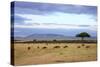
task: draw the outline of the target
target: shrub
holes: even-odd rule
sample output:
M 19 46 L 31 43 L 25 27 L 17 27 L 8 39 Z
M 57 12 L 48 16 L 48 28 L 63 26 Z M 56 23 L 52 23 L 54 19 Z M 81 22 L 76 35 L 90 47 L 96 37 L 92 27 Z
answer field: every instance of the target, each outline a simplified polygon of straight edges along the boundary
M 63 55 L 63 53 L 58 53 L 61 55 Z
M 85 46 L 85 44 L 82 44 L 82 46 Z

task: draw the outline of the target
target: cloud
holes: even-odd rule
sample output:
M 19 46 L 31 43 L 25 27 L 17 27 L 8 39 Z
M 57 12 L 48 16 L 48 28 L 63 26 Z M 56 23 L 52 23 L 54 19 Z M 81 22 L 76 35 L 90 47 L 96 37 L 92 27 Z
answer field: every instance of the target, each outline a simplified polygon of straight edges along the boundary
M 96 19 L 95 18 L 97 17 L 93 18 L 94 16 L 93 15 L 83 14 L 73 14 L 67 13 L 55 12 L 57 13 L 53 13 L 52 15 L 46 15 L 48 16 L 43 15 L 39 15 L 25 14 L 16 14 L 19 16 L 27 19 L 31 19 L 29 20 L 25 20 L 24 23 L 27 24 L 41 23 L 52 23 L 55 24 L 53 23 L 57 24 L 55 23 L 66 24 L 72 24 L 76 25 L 74 24 L 79 25 L 95 25 L 96 23 Z M 15 20 L 16 20 L 16 19 L 15 18 Z
M 41 15 L 45 15 L 52 14 L 52 12 L 46 11 L 34 10 L 35 9 L 25 8 L 15 7 L 15 13 L 18 14 L 28 14 Z
M 19 1 L 15 2 L 17 1 L 14 2 L 15 4 L 16 5 L 11 8 L 15 8 L 14 7 L 16 8 L 14 9 L 16 13 L 17 13 L 21 14 L 19 13 L 24 14 L 33 14 L 42 15 L 49 14 L 57 12 L 70 13 L 82 14 L 86 14 L 97 15 L 97 7 L 95 6 L 90 6 L 76 5 L 60 4 L 55 4 L 47 3 L 43 3 L 29 2 L 17 2 Z
M 14 14 L 12 15 L 11 16 L 11 21 L 15 23 L 16 24 L 24 24 L 24 21 L 30 21 L 32 20 L 27 18 Z
M 39 28 L 54 29 L 84 29 L 95 30 L 96 31 L 97 30 L 96 23 L 97 25 L 95 18 L 93 18 L 94 16 L 86 14 L 76 14 L 64 13 L 58 12 L 56 13 L 55 13 L 51 15 L 43 16 L 45 15 L 39 15 L 25 14 L 15 14 L 18 16 L 25 19 L 23 23 L 23 24 L 18 23 L 20 24 L 15 24 L 15 28 Z M 17 20 L 16 18 L 15 20 Z
M 15 25 L 15 28 L 25 28 L 36 29 L 34 28 L 39 29 L 85 29 L 90 30 L 97 31 L 97 26 L 95 25 L 73 25 L 69 24 L 71 25 L 67 24 L 49 24 L 49 25 L 44 23 L 40 24 L 42 23 L 38 24 L 40 23 L 36 24 L 30 25 Z

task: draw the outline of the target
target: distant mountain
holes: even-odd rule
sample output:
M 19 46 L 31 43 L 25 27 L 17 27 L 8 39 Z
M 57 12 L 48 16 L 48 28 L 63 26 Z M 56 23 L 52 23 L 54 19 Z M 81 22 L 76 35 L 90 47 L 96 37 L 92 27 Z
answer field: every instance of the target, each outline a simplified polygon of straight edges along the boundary
M 14 37 L 14 40 L 24 40 L 24 37 Z
M 63 39 L 68 38 L 66 36 L 57 34 L 34 34 L 30 35 L 24 38 L 24 39 L 29 40 L 35 40 L 33 39 L 42 40 L 48 40 L 59 39 Z
M 57 34 L 31 34 L 31 35 L 24 37 L 14 37 L 14 40 L 22 40 L 26 41 L 39 40 L 56 40 L 54 39 L 59 40 L 78 40 L 82 38 L 72 37 L 74 36 L 68 36 Z M 96 40 L 96 37 L 93 37 L 89 38 L 84 38 L 87 39 L 92 40 L 90 39 L 95 40 Z

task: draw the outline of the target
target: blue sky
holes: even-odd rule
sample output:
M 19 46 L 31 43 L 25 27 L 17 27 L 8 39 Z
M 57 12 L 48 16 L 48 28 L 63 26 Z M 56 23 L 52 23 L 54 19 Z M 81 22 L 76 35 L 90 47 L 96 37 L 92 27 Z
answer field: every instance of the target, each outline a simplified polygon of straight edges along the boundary
M 16 1 L 15 3 L 14 1 L 14 6 L 10 7 L 12 8 L 12 13 L 14 9 L 14 13 L 11 14 L 12 18 L 14 18 L 14 30 L 15 28 L 14 32 L 16 36 L 25 36 L 31 34 L 37 33 L 41 33 L 43 32 L 38 32 L 40 31 L 44 31 L 43 33 L 51 33 L 58 34 L 56 33 L 61 34 L 65 34 L 70 33 L 68 34 L 68 36 L 72 36 L 70 35 L 69 34 L 72 33 L 73 33 L 72 35 L 76 35 L 75 34 L 81 32 L 86 32 L 84 31 L 88 32 L 93 35 L 96 35 L 97 25 L 97 7 L 95 6 L 91 6 L 75 5 L 59 4 L 42 3 L 26 2 L 20 2 Z M 68 31 L 69 30 L 73 30 L 72 31 Z M 52 30 L 50 31 L 47 30 Z M 67 31 L 69 32 L 64 32 Z

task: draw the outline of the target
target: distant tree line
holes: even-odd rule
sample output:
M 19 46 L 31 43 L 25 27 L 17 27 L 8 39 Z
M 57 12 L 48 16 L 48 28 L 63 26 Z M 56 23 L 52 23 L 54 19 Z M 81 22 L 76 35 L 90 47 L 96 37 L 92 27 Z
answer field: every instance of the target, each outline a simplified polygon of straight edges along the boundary
M 97 43 L 97 41 L 95 40 L 83 40 L 85 41 L 79 40 L 58 40 L 54 41 L 54 40 L 49 41 L 45 40 L 38 40 L 34 41 L 30 41 L 18 42 L 14 42 L 17 43 Z

